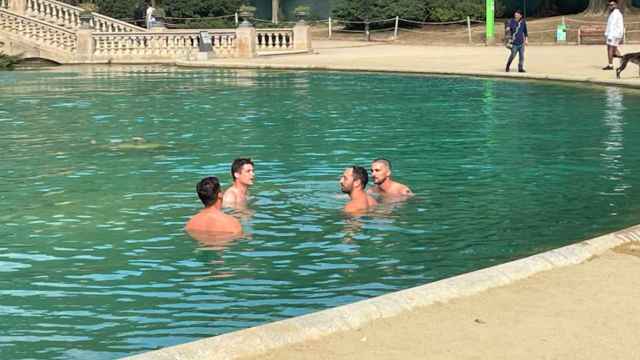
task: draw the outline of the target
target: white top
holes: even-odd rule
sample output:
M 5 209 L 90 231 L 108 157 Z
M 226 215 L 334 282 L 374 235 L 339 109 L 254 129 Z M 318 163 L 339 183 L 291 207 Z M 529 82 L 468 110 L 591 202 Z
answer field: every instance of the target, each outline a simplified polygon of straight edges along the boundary
M 151 21 L 153 13 L 155 9 L 151 6 L 149 6 L 146 11 L 146 20 L 148 24 Z
M 607 25 L 605 33 L 605 37 L 610 38 L 623 38 L 624 34 L 623 16 L 619 9 L 615 8 L 610 14 L 608 18 Z

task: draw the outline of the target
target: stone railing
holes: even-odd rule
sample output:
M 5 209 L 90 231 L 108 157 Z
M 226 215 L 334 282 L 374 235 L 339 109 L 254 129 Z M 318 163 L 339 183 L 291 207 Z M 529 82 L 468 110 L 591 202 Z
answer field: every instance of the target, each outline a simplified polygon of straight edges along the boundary
M 75 32 L 67 29 L 38 20 L 11 13 L 0 9 L 0 31 L 19 36 L 23 38 L 46 48 L 51 48 L 69 53 L 75 52 L 77 45 L 77 36 Z
M 54 0 L 4 0 L 7 1 L 16 1 L 18 4 L 22 2 L 25 6 L 24 15 L 66 28 L 77 29 L 80 27 L 80 15 L 83 10 L 81 8 Z M 92 13 L 91 27 L 97 31 L 102 32 L 145 32 L 146 29 L 115 19 L 96 13 Z
M 130 62 L 161 60 L 188 60 L 194 58 L 199 51 L 199 31 L 182 31 L 131 33 L 93 33 L 91 37 L 93 41 L 92 60 L 96 61 L 111 60 L 116 60 L 120 62 Z M 234 57 L 236 53 L 236 33 L 232 30 L 209 30 L 212 40 L 213 52 L 216 57 Z
M 291 29 L 256 29 L 256 47 L 258 51 L 283 50 L 289 50 L 294 49 L 294 31 Z

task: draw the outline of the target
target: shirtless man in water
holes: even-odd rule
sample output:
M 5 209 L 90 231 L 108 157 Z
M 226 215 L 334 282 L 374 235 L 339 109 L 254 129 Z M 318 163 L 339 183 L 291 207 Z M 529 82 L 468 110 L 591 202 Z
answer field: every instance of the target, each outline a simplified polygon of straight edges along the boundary
M 368 194 L 377 194 L 386 199 L 401 199 L 410 197 L 414 195 L 412 191 L 406 186 L 400 183 L 393 181 L 391 178 L 392 169 L 390 161 L 382 158 L 372 161 L 371 170 L 372 176 L 375 186 L 368 190 Z
M 223 206 L 227 208 L 242 209 L 246 207 L 247 200 L 249 193 L 249 187 L 252 186 L 255 178 L 253 162 L 247 158 L 240 158 L 234 160 L 231 167 L 231 173 L 233 180 L 233 184 L 224 192 L 223 201 Z
M 198 183 L 196 188 L 198 196 L 205 207 L 188 221 L 185 227 L 186 231 L 191 234 L 205 233 L 216 234 L 223 236 L 232 236 L 242 234 L 242 228 L 240 222 L 232 216 L 226 214 L 221 211 L 222 203 L 222 198 L 219 180 L 215 177 L 208 177 L 203 179 Z
M 353 214 L 365 213 L 373 207 L 377 205 L 377 201 L 366 193 L 365 190 L 368 180 L 367 172 L 364 168 L 357 166 L 346 168 L 340 179 L 340 184 L 342 192 L 348 194 L 350 198 L 350 202 L 345 205 L 344 210 L 346 213 Z

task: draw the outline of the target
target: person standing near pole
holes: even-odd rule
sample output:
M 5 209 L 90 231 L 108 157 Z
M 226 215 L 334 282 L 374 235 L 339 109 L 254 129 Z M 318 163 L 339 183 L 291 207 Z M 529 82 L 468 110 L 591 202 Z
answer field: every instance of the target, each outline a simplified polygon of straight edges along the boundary
M 522 73 L 526 72 L 524 68 L 524 59 L 525 45 L 528 45 L 528 33 L 526 21 L 524 20 L 522 10 L 516 10 L 514 14 L 514 18 L 509 21 L 508 25 L 511 36 L 511 51 L 506 66 L 505 71 L 509 73 L 511 64 L 517 53 L 519 57 L 518 62 L 518 72 Z
M 613 70 L 613 57 L 622 57 L 622 56 L 619 50 L 619 45 L 623 38 L 624 34 L 623 16 L 620 10 L 618 9 L 616 0 L 610 0 L 608 3 L 609 14 L 605 34 L 607 49 L 608 65 L 602 68 L 604 70 Z

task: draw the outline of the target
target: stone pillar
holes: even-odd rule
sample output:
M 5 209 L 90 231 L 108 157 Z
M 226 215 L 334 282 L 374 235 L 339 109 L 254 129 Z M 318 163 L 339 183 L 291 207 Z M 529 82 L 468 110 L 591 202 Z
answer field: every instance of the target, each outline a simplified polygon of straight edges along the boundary
M 297 50 L 302 50 L 311 51 L 312 49 L 311 29 L 310 26 L 304 23 L 299 22 L 293 27 L 293 31 L 294 49 Z
M 9 10 L 10 10 L 20 15 L 26 15 L 26 11 L 27 1 L 25 0 L 9 0 Z
M 241 27 L 236 28 L 237 53 L 237 57 L 242 58 L 253 58 L 257 56 L 256 50 L 257 40 L 256 33 L 256 29 L 253 27 Z
M 78 29 L 76 33 L 77 35 L 77 41 L 78 41 L 76 53 L 76 62 L 88 62 L 93 60 L 94 47 L 94 43 L 92 37 L 93 29 Z
M 276 24 L 278 24 L 279 20 L 279 8 L 280 10 L 279 0 L 272 0 L 272 22 Z

